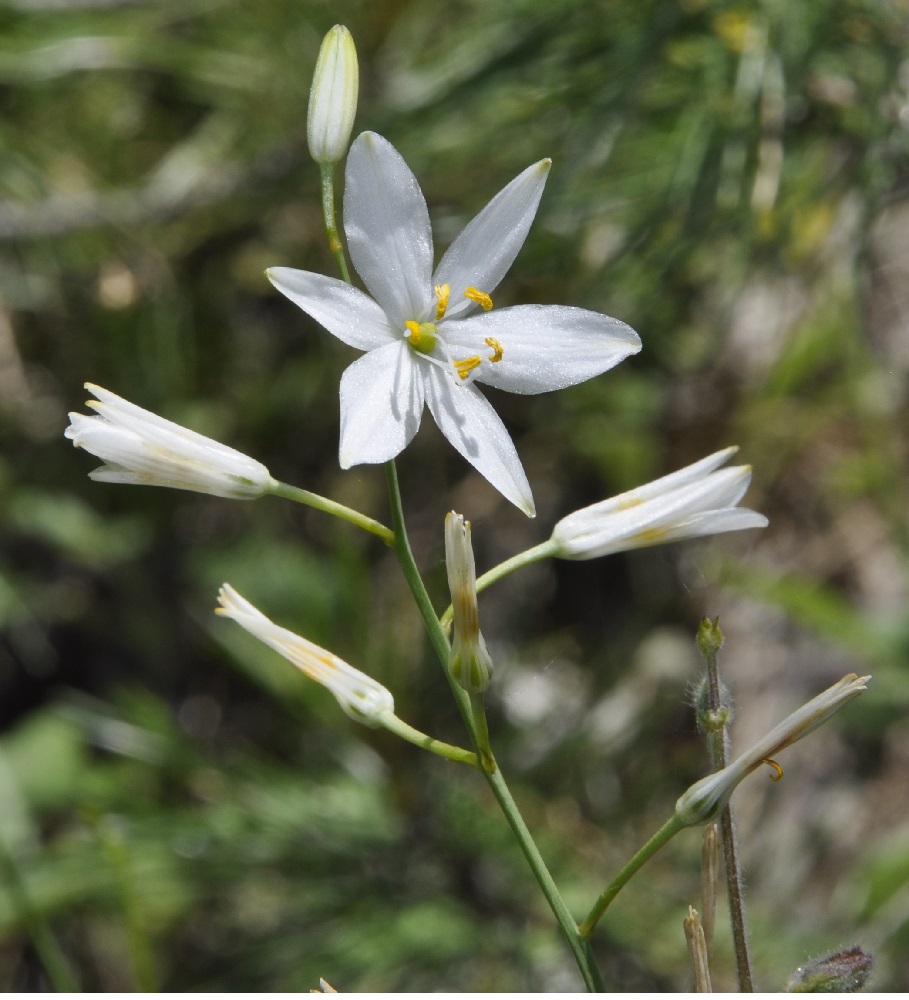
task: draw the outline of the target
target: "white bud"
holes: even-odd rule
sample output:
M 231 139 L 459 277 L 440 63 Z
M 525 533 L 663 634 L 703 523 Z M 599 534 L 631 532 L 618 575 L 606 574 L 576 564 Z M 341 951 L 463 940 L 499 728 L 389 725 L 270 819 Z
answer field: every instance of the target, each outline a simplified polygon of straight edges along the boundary
M 328 651 L 286 629 L 275 624 L 225 582 L 219 592 L 219 604 L 216 613 L 232 619 L 261 641 L 283 656 L 306 675 L 329 690 L 346 713 L 359 722 L 374 726 L 382 725 L 385 718 L 394 714 L 394 702 L 392 694 L 380 684 Z
M 85 387 L 98 399 L 85 404 L 96 411 L 97 417 L 72 412 L 65 436 L 106 463 L 88 475 L 97 481 L 176 488 L 236 499 L 254 499 L 268 491 L 275 483 L 265 466 L 244 454 L 141 408 L 102 388 L 86 383 Z
M 643 486 L 570 514 L 556 524 L 551 537 L 557 556 L 570 559 L 589 559 L 616 552 L 655 545 L 687 538 L 768 525 L 767 518 L 753 510 L 736 508 L 751 480 L 751 469 L 748 465 L 714 471 L 738 450 L 732 446 L 676 472 Z
M 335 164 L 345 156 L 348 147 L 357 105 L 359 77 L 356 49 L 351 34 L 345 26 L 335 25 L 327 34 L 322 43 L 316 65 L 309 99 L 307 134 L 310 152 L 314 160 L 321 164 Z

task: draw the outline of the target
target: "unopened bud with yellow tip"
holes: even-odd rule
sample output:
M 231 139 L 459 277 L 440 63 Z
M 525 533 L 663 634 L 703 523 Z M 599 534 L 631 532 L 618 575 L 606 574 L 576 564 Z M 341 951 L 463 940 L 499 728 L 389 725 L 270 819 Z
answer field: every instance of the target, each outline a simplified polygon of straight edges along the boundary
M 326 35 L 321 46 L 314 73 L 308 110 L 307 135 L 310 152 L 315 161 L 323 165 L 332 165 L 340 161 L 347 152 L 357 106 L 359 79 L 357 52 L 348 28 L 336 24 Z
M 445 535 L 446 563 L 453 610 L 453 629 L 450 667 L 454 680 L 469 693 L 480 693 L 487 688 L 494 669 L 479 627 L 475 564 L 471 541 L 470 523 L 460 515 L 450 511 L 446 516 Z

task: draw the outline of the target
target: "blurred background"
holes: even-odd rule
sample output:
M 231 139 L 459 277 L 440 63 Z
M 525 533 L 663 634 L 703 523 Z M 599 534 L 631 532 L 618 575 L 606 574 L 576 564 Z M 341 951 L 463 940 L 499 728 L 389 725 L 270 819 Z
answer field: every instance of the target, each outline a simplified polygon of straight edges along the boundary
M 304 143 L 308 88 L 321 37 L 335 21 L 349 25 L 360 51 L 362 92 L 357 122 L 394 142 L 422 182 L 440 249 L 513 175 L 545 155 L 555 162 L 536 223 L 495 303 L 567 303 L 616 315 L 641 332 L 643 352 L 587 385 L 530 398 L 487 392 L 513 433 L 538 503 L 530 522 L 466 466 L 427 418 L 398 465 L 417 557 L 439 610 L 447 604 L 441 527 L 452 506 L 472 520 L 479 571 L 543 539 L 563 514 L 676 469 L 730 443 L 756 471 L 746 504 L 769 515 L 770 528 L 582 563 L 544 563 L 498 584 L 481 598 L 481 622 L 498 669 L 489 699 L 495 750 L 571 908 L 578 915 L 707 767 L 689 701 L 700 668 L 692 641 L 700 617 L 718 615 L 727 639 L 721 665 L 739 706 L 733 738 L 739 749 L 849 670 L 875 675 L 868 693 L 784 757 L 781 784 L 758 772 L 736 794 L 758 986 L 775 991 L 805 959 L 853 943 L 875 952 L 877 989 L 909 989 L 909 624 L 907 620 L 907 402 L 909 349 L 909 5 L 905 0 L 507 0 L 256 0 L 1 0 L 0 26 L 0 989 L 42 990 L 73 977 L 83 990 L 309 990 L 321 975 L 342 991 L 581 990 L 569 953 L 485 785 L 472 774 L 346 719 L 330 696 L 211 610 L 225 579 L 276 621 L 328 647 L 391 688 L 401 718 L 440 738 L 463 743 L 464 733 L 391 553 L 377 541 L 323 515 L 270 498 L 247 504 L 174 491 L 94 484 L 86 476 L 98 463 L 63 440 L 68 410 L 84 410 L 86 380 L 261 459 L 277 477 L 388 519 L 381 467 L 338 468 L 338 377 L 355 356 L 269 287 L 262 269 L 278 264 L 335 274 L 321 227 L 317 172 Z M 619 896 L 595 939 L 606 982 L 614 990 L 687 990 L 683 917 L 699 900 L 699 832 L 685 831 Z M 717 989 L 735 988 L 726 914 L 721 906 L 713 974 Z

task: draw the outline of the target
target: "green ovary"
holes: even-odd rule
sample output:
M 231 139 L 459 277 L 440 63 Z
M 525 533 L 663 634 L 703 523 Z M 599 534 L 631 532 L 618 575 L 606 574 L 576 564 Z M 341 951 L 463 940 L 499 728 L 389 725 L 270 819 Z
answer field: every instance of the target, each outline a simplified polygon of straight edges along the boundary
M 437 325 L 431 322 L 419 323 L 407 320 L 405 324 L 410 331 L 406 339 L 416 351 L 426 354 L 431 353 L 437 342 Z

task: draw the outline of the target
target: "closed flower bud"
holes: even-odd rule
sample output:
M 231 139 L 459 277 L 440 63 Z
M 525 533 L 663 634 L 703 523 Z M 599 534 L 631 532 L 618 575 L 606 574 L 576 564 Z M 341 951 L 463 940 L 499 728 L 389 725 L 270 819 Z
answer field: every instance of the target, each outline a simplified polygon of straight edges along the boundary
M 394 697 L 385 687 L 328 651 L 286 629 L 275 624 L 226 583 L 219 592 L 219 605 L 215 613 L 231 618 L 254 636 L 283 656 L 306 675 L 329 690 L 346 713 L 357 721 L 374 727 L 383 725 L 384 720 L 394 715 Z
M 750 484 L 751 470 L 748 465 L 716 470 L 738 450 L 732 446 L 676 472 L 633 490 L 570 514 L 556 524 L 551 537 L 554 555 L 569 559 L 589 559 L 617 552 L 706 535 L 766 526 L 768 518 L 752 510 L 736 507 Z
M 244 454 L 141 408 L 102 388 L 87 383 L 85 387 L 98 399 L 86 403 L 98 416 L 71 413 L 65 436 L 106 463 L 88 474 L 93 480 L 114 483 L 158 486 L 187 490 L 235 499 L 254 499 L 269 491 L 276 484 L 265 466 Z
M 314 160 L 321 164 L 335 164 L 345 156 L 349 143 L 357 105 L 359 78 L 356 49 L 351 35 L 346 27 L 337 24 L 327 34 L 322 43 L 317 61 L 310 93 L 307 128 L 307 135 L 310 152 Z
M 788 979 L 785 988 L 785 992 L 861 992 L 871 975 L 873 961 L 872 956 L 856 946 L 813 960 L 798 968 Z
M 453 609 L 453 629 L 450 668 L 455 681 L 468 692 L 479 693 L 487 689 L 493 670 L 493 665 L 479 628 L 475 565 L 471 542 L 470 525 L 462 516 L 452 512 L 446 515 L 445 532 L 446 564 Z

